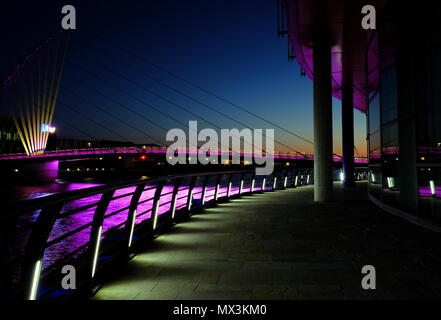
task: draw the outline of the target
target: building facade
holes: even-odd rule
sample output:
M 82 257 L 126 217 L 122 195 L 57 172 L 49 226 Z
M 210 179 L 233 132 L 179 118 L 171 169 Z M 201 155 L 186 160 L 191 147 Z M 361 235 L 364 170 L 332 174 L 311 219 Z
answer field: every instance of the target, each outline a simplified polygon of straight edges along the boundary
M 279 23 L 279 34 L 287 34 L 295 56 L 303 71 L 314 83 L 314 108 L 315 180 L 315 201 L 332 201 L 333 186 L 330 182 L 332 159 L 332 96 L 342 101 L 343 168 L 345 179 L 353 175 L 353 112 L 354 108 L 366 114 L 370 173 L 368 187 L 369 198 L 376 204 L 415 223 L 441 232 L 441 19 L 441 2 L 428 1 L 423 3 L 398 0 L 372 0 L 368 2 L 360 0 L 280 0 L 282 9 L 286 14 L 286 23 Z M 361 22 L 366 16 L 362 9 L 367 5 L 375 7 L 376 25 L 372 28 L 364 28 Z M 350 181 L 345 181 L 345 187 L 351 187 Z
M 392 0 L 388 2 L 378 17 L 378 29 L 370 35 L 367 51 L 367 62 L 370 75 L 377 79 L 369 88 L 368 125 L 369 163 L 370 168 L 369 193 L 371 200 L 402 213 L 437 222 L 441 222 L 441 81 L 441 59 L 440 6 L 436 1 L 421 7 L 401 1 Z

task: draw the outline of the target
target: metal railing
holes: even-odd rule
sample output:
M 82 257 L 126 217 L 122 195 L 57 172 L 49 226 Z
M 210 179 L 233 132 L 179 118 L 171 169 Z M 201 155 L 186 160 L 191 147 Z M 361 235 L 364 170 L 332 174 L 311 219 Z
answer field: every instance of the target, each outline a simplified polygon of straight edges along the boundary
M 104 281 L 114 266 L 125 262 L 137 252 L 145 248 L 147 242 L 174 224 L 207 206 L 214 205 L 218 202 L 243 195 L 313 184 L 313 169 L 302 169 L 286 168 L 268 176 L 257 176 L 251 171 L 216 172 L 162 177 L 95 187 L 86 189 L 66 192 L 19 203 L 13 211 L 20 218 L 14 233 L 14 242 L 8 246 L 7 261 L 1 261 L 8 271 L 10 290 L 7 294 L 16 298 L 33 300 L 71 295 L 73 291 L 61 289 L 61 281 L 64 266 L 72 266 L 76 269 L 77 289 L 74 294 L 88 294 L 96 285 Z

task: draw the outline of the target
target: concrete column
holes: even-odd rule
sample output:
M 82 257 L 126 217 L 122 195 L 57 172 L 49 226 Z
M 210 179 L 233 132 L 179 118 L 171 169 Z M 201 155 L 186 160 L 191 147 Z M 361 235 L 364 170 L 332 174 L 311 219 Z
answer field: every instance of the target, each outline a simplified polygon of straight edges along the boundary
M 354 173 L 354 118 L 353 97 L 353 93 L 352 84 L 348 80 L 345 86 L 342 91 L 342 145 L 343 157 L 342 162 L 343 166 L 344 182 L 343 184 L 345 188 L 350 188 L 355 186 Z
M 331 201 L 333 197 L 333 172 L 332 168 L 333 162 L 333 143 L 332 120 L 332 94 L 331 71 L 331 54 L 329 41 L 317 39 L 314 45 L 313 61 L 314 67 L 314 152 L 315 156 L 314 165 L 314 200 L 317 202 Z

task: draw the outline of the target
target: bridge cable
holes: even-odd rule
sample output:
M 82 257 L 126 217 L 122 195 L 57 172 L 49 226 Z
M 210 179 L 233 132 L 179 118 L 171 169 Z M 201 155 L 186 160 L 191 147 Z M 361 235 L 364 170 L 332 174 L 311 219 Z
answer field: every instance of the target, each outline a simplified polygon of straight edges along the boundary
M 190 111 L 186 108 L 150 90 L 141 85 L 135 81 L 130 79 L 118 72 L 112 70 L 106 66 L 99 62 L 87 56 L 82 54 L 82 56 L 97 64 L 101 65 L 109 72 L 120 77 L 155 96 L 169 103 L 190 114 L 214 126 L 219 129 L 222 129 L 212 122 L 202 117 L 197 115 Z M 206 105 L 209 108 L 216 112 L 221 114 L 235 122 L 246 128 L 248 127 L 247 125 L 227 115 L 226 115 L 210 106 Z M 303 153 L 281 142 L 274 140 L 277 143 L 303 156 L 305 155 Z M 76 64 L 74 64 L 85 71 L 101 81 L 106 82 L 106 81 L 82 67 Z M 174 120 L 182 124 L 185 126 L 187 126 L 178 120 Z M 203 105 L 205 105 L 203 102 L 199 102 Z M 262 136 L 267 137 L 263 133 Z M 139 99 L 135 98 L 134 99 L 139 101 Z M 121 88 L 120 90 L 124 92 Z M 160 113 L 164 114 L 163 112 Z
M 181 121 L 148 103 L 130 94 L 126 91 L 122 89 L 117 87 L 100 77 L 86 69 L 75 63 L 71 63 L 74 65 L 104 83 L 108 86 L 115 88 L 137 101 L 152 109 L 170 119 L 184 126 L 184 127 L 188 127 L 188 125 Z M 162 99 L 166 99 L 166 101 L 176 106 L 182 110 L 203 121 L 208 123 L 221 130 L 221 128 L 212 122 L 203 118 L 203 117 L 197 115 L 183 107 L 176 104 L 172 102 L 165 98 Z M 102 96 L 122 106 L 126 109 L 130 109 L 123 104 L 105 95 L 94 89 L 97 92 Z M 133 111 L 130 111 L 134 113 L 157 126 L 160 126 L 151 120 L 131 109 Z M 88 87 L 84 82 L 80 80 L 75 80 L 83 85 Z M 144 90 L 152 94 L 156 94 L 145 88 L 141 87 Z M 130 82 L 132 81 L 120 75 L 125 80 Z M 160 127 L 168 133 L 168 130 L 161 126 Z M 221 146 L 228 147 L 223 145 L 216 139 L 216 140 Z M 227 148 L 232 151 L 231 147 Z M 187 137 L 186 139 L 187 143 L 188 141 Z M 141 86 L 137 85 L 139 87 Z
M 109 127 L 102 124 L 92 118 L 77 110 L 68 104 L 64 102 L 58 102 L 60 103 L 68 109 L 69 111 L 77 114 L 91 122 L 100 127 L 111 133 L 116 136 L 117 136 L 127 142 L 132 143 L 134 142 L 130 140 L 124 136 L 109 128 Z
M 300 135 L 273 122 L 251 111 L 246 108 L 235 103 L 209 90 L 204 88 L 199 85 L 160 66 L 150 61 L 136 53 L 113 42 L 103 37 L 92 31 L 95 36 L 106 42 L 108 46 L 114 47 L 129 54 L 138 59 L 150 65 L 158 70 L 171 76 L 174 78 L 184 82 L 224 102 L 234 107 L 255 117 L 265 122 L 310 144 L 314 144 L 310 139 L 305 138 Z
M 83 97 L 71 90 L 70 90 L 63 86 L 60 86 L 70 94 L 77 97 L 85 102 L 90 105 L 104 113 L 120 122 L 124 123 L 127 126 L 137 131 L 162 145 L 163 145 L 163 142 L 152 136 L 144 131 L 137 128 L 126 121 L 114 115 L 114 114 L 103 108 L 97 104 Z
M 58 115 L 57 116 L 57 120 L 62 122 L 68 126 L 81 133 L 87 137 L 92 141 L 97 141 L 99 140 L 93 137 L 88 133 L 74 125 L 68 122 L 62 118 Z
M 154 110 L 168 118 L 184 126 L 184 127 L 188 127 L 188 125 L 172 116 L 164 112 L 143 100 L 112 84 L 102 78 L 91 72 L 74 63 L 72 64 L 86 72 L 102 82 L 108 86 L 118 90 L 122 92 L 126 95 L 144 105 Z M 80 80 L 76 77 L 76 81 L 84 86 L 91 88 L 96 92 L 102 96 L 116 103 L 122 107 L 126 108 L 131 109 L 123 104 L 111 98 L 97 90 L 91 86 Z M 142 116 L 144 120 L 145 119 L 162 128 L 167 131 L 169 131 L 163 127 Z M 217 142 L 222 146 L 227 147 L 221 143 L 216 139 Z M 230 146 L 228 149 L 233 152 Z M 132 111 L 139 115 L 141 115 L 135 111 Z M 188 143 L 188 139 L 186 136 L 186 140 Z

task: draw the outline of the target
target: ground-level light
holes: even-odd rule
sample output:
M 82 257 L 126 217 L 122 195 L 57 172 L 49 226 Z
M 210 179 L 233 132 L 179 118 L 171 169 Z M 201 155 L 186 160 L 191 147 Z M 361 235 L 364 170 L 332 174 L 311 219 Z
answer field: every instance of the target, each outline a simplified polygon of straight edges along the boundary
M 92 271 L 92 278 L 94 277 L 96 270 L 97 262 L 99 254 L 100 242 L 101 242 L 102 226 L 100 226 L 98 232 L 96 240 L 95 249 L 93 258 Z

